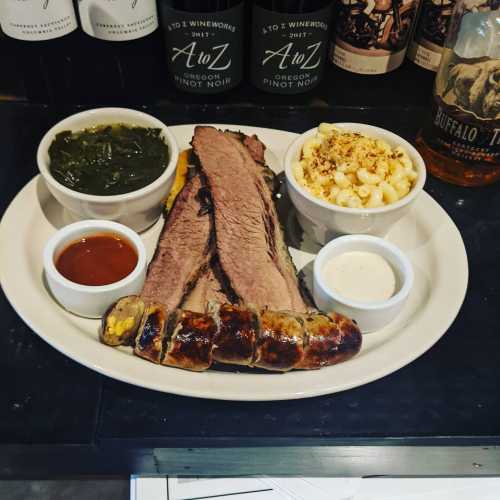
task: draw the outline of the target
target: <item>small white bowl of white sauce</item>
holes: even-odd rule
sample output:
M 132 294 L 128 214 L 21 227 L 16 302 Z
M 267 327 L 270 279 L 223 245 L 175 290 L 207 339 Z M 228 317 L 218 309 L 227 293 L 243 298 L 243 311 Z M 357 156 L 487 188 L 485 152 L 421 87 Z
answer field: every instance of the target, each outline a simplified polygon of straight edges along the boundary
M 397 246 L 381 238 L 367 235 L 349 235 L 334 239 L 322 248 L 318 254 L 314 263 L 314 274 L 313 293 L 316 304 L 320 310 L 327 312 L 335 311 L 355 320 L 363 333 L 376 331 L 387 325 L 398 315 L 407 299 L 414 280 L 413 268 L 409 260 Z

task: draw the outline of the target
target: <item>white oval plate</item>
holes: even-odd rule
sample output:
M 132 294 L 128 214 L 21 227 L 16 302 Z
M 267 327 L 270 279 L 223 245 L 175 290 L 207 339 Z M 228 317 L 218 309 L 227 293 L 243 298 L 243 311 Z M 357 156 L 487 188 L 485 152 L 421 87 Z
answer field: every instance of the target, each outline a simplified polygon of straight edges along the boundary
M 467 288 L 468 266 L 464 244 L 456 227 L 444 210 L 427 194 L 423 193 L 416 202 L 413 210 L 392 228 L 387 238 L 401 248 L 411 259 L 415 272 L 415 284 L 405 308 L 398 318 L 383 330 L 364 336 L 362 350 L 356 357 L 344 363 L 315 371 L 296 371 L 284 374 L 262 373 L 240 373 L 212 371 L 197 373 L 152 364 L 132 355 L 131 348 L 111 348 L 100 343 L 97 336 L 98 322 L 74 316 L 61 308 L 48 293 L 43 281 L 42 251 L 46 242 L 57 229 L 70 222 L 62 208 L 49 194 L 41 178 L 37 176 L 20 191 L 5 213 L 0 226 L 0 280 L 6 296 L 21 318 L 41 337 L 58 350 L 81 364 L 113 378 L 150 389 L 182 395 L 215 399 L 255 401 L 291 399 L 309 397 L 332 393 L 363 385 L 389 374 L 411 362 L 430 348 L 448 329 L 460 309 Z M 288 146 L 297 134 L 276 130 L 233 125 L 215 125 L 251 134 L 256 133 L 269 149 L 267 157 L 270 166 L 277 172 L 282 170 L 281 161 Z M 319 247 L 304 239 L 299 249 L 291 248 L 291 254 L 299 270 L 303 270 L 307 278 L 311 277 L 312 262 Z M 194 125 L 170 127 L 181 149 L 187 148 L 192 137 Z M 151 258 L 162 225 L 161 221 L 142 235 Z M 294 227 L 294 217 L 289 217 L 289 229 Z

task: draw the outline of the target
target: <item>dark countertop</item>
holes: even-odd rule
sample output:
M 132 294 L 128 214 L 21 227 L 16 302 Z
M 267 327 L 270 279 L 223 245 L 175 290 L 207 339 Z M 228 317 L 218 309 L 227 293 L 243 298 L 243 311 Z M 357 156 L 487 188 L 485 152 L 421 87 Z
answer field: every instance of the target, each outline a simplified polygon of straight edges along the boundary
M 464 306 L 450 329 L 438 343 L 413 363 L 378 381 L 346 392 L 304 400 L 254 403 L 201 400 L 159 393 L 118 382 L 93 372 L 64 357 L 28 329 L 0 293 L 0 312 L 3 327 L 0 338 L 0 477 L 34 476 L 60 474 L 145 472 L 238 473 L 394 474 L 406 470 L 409 474 L 490 474 L 500 471 L 500 393 L 497 388 L 500 357 L 497 312 L 500 301 L 500 211 L 500 186 L 477 189 L 456 188 L 430 177 L 425 188 L 447 211 L 459 228 L 467 248 L 470 270 L 470 283 Z M 165 104 L 145 109 L 170 124 L 213 122 L 264 126 L 301 132 L 323 121 L 362 121 L 385 127 L 412 141 L 426 112 L 421 102 L 410 99 L 411 89 L 398 102 L 381 105 L 341 106 L 323 101 L 302 106 L 230 104 Z M 39 140 L 49 126 L 76 109 L 52 109 L 42 105 L 0 103 L 0 214 L 20 189 L 36 173 L 35 152 Z

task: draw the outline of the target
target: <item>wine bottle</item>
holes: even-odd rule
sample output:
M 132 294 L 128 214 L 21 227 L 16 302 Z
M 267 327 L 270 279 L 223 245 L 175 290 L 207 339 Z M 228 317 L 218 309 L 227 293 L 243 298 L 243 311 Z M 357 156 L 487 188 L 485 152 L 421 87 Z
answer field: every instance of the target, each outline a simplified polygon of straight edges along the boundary
M 276 12 L 288 14 L 301 14 L 313 12 L 320 10 L 327 6 L 332 4 L 332 0 L 258 0 L 253 3 L 265 9 Z
M 78 0 L 78 12 L 83 33 L 80 43 L 78 77 L 81 99 L 96 102 L 123 101 L 142 102 L 155 99 L 160 78 L 159 72 L 163 54 L 163 44 L 159 27 L 156 0 L 115 0 L 111 1 L 93 0 Z
M 335 30 L 331 53 L 331 59 L 334 64 L 341 68 L 354 73 L 375 75 L 387 73 L 399 67 L 404 60 L 408 44 L 410 40 L 419 4 L 419 0 L 363 0 L 355 3 L 348 0 L 342 0 L 339 4 L 339 9 L 336 17 Z
M 288 94 L 295 94 L 308 91 L 318 85 L 322 78 L 326 56 L 332 9 L 332 0 L 258 0 L 253 3 L 252 38 L 251 75 L 252 82 L 259 89 L 275 93 Z
M 159 0 L 159 5 L 165 40 L 169 70 L 175 86 L 184 91 L 200 94 L 215 94 L 234 88 L 241 82 L 243 73 L 243 37 L 244 4 L 243 0 Z
M 416 26 L 415 33 L 408 50 L 408 58 L 420 66 L 431 71 L 436 71 L 439 65 L 443 48 L 455 2 L 455 0 L 423 0 L 418 21 Z
M 10 50 L 10 40 L 3 32 L 0 24 L 0 54 L 2 54 L 2 72 L 0 80 L 0 98 L 19 99 L 25 98 L 24 91 L 23 79 L 19 69 L 19 65 L 14 54 Z
M 69 101 L 70 97 L 71 67 L 71 54 L 77 22 L 72 0 L 1 0 L 0 5 L 0 22 L 3 32 L 6 36 L 3 41 L 6 51 L 19 62 L 20 69 L 24 85 L 26 97 L 32 101 L 51 102 Z

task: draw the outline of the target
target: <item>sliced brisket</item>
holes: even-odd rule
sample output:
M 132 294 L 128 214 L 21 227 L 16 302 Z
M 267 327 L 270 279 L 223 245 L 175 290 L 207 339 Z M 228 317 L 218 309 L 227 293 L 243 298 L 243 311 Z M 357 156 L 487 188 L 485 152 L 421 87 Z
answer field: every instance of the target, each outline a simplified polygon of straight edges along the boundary
M 234 302 L 228 297 L 232 294 L 224 292 L 224 283 L 225 279 L 217 268 L 217 264 L 212 260 L 204 271 L 200 276 L 195 286 L 182 305 L 182 308 L 196 312 L 206 312 L 208 303 L 212 301 L 219 303 L 229 303 Z
M 271 193 L 275 193 L 279 186 L 276 176 L 272 170 L 266 165 L 265 154 L 266 146 L 260 141 L 256 135 L 248 136 L 240 132 L 235 132 L 226 130 L 225 134 L 233 137 L 241 142 L 247 149 L 252 158 L 260 167 L 260 172 L 268 187 Z
M 216 250 L 214 244 L 212 248 L 213 252 L 213 256 L 209 264 L 201 273 L 194 287 L 180 306 L 186 309 L 197 312 L 205 312 L 209 302 L 226 303 L 237 304 L 239 299 L 230 288 L 227 278 L 221 268 Z M 232 136 L 247 147 L 253 159 L 262 166 L 264 176 L 271 179 L 270 181 L 272 186 L 274 175 L 265 165 L 265 145 L 255 135 L 249 136 L 238 132 L 226 131 L 226 133 Z
M 305 312 L 307 307 L 300 293 L 295 271 L 286 247 L 270 191 L 264 179 L 262 167 L 256 163 L 249 150 L 234 134 L 222 132 L 210 127 L 196 127 L 192 144 L 211 193 L 214 212 L 216 250 L 223 271 L 234 291 L 244 303 L 280 310 L 292 310 L 298 312 Z
M 248 136 L 240 132 L 234 132 L 226 129 L 225 134 L 234 138 L 238 140 L 244 144 L 247 148 L 250 154 L 254 161 L 262 165 L 265 165 L 265 154 L 266 146 L 260 141 L 256 135 Z
M 202 183 L 199 175 L 195 175 L 185 186 L 177 198 L 169 214 L 159 239 L 155 255 L 149 266 L 146 281 L 141 296 L 146 303 L 161 302 L 169 311 L 174 309 L 180 305 L 185 295 L 189 293 L 203 270 L 207 268 L 211 256 L 210 239 L 211 224 L 210 215 L 205 211 L 203 197 L 199 195 L 202 191 Z
M 256 135 L 248 136 L 244 135 L 242 142 L 247 148 L 254 161 L 262 165 L 265 165 L 265 150 L 266 148 L 264 144 L 260 141 Z
M 291 257 L 278 216 L 273 198 L 273 189 L 270 188 L 268 171 L 271 170 L 266 166 L 263 170 L 261 166 L 251 162 L 246 157 L 246 164 L 255 173 L 255 182 L 262 200 L 265 210 L 266 215 L 265 222 L 268 229 L 269 241 L 272 252 L 273 260 L 287 283 L 293 306 L 292 311 L 302 311 L 302 308 L 313 309 L 311 300 L 303 284 L 299 283 L 297 276 L 297 271 Z M 250 140 L 253 143 L 260 142 L 255 135 L 242 142 L 246 147 L 245 149 L 239 142 L 233 145 L 238 148 L 243 157 L 248 156 L 246 150 L 251 151 L 248 144 Z M 270 173 L 273 177 L 275 173 Z

